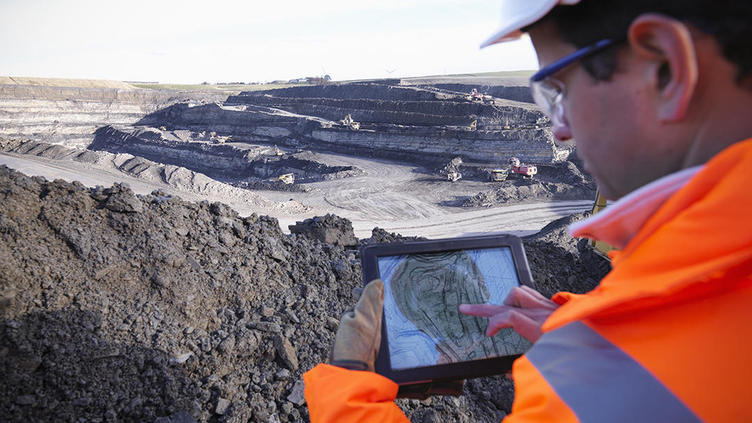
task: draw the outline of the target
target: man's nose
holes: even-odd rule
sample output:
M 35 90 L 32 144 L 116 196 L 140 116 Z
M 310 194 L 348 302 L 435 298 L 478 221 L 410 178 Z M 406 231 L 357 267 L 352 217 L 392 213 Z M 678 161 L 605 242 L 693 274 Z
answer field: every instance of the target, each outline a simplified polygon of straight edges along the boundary
M 554 121 L 552 129 L 553 133 L 557 140 L 562 142 L 572 140 L 573 136 L 569 127 L 567 124 Z
M 552 130 L 553 134 L 558 141 L 570 141 L 573 137 L 568 121 L 564 113 L 563 107 L 560 105 L 556 109 L 551 119 L 552 121 Z

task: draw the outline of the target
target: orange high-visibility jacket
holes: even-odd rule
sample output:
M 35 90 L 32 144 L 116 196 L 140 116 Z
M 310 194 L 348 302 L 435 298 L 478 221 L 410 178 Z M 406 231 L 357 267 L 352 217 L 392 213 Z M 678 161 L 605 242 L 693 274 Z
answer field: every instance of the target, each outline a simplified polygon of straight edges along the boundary
M 544 324 L 543 335 L 526 354 L 515 362 L 513 371 L 516 388 L 514 407 L 504 422 L 691 422 L 695 421 L 724 422 L 752 421 L 752 230 L 752 139 L 733 145 L 716 156 L 650 218 L 613 262 L 614 268 L 594 291 L 584 295 L 558 293 L 553 299 L 562 305 Z M 407 420 L 392 401 L 398 388 L 391 381 L 372 373 L 345 370 L 321 364 L 304 375 L 311 422 L 359 421 L 392 422 Z

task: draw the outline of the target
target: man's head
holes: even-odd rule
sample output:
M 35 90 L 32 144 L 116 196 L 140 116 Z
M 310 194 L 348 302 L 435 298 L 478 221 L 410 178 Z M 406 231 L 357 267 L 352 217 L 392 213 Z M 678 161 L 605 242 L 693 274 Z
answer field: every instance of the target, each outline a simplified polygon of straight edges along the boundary
M 529 32 L 536 50 L 544 77 L 538 82 L 547 86 L 554 133 L 561 140 L 574 139 L 587 169 L 595 178 L 606 198 L 616 199 L 649 182 L 680 169 L 703 163 L 726 146 L 752 136 L 752 122 L 744 118 L 744 111 L 752 107 L 752 4 L 745 2 L 698 0 L 583 0 L 574 5 L 557 6 L 522 30 Z M 597 46 L 592 52 L 559 68 L 556 64 L 560 59 L 589 46 Z

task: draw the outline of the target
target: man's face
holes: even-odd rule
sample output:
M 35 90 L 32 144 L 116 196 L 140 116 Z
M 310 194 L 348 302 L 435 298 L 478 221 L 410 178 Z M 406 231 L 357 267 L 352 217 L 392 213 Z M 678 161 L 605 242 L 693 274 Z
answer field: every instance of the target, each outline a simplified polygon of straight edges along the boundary
M 653 129 L 654 113 L 650 106 L 650 98 L 655 93 L 646 87 L 638 69 L 631 67 L 629 54 L 620 54 L 618 61 L 620 67 L 609 81 L 596 81 L 586 72 L 581 63 L 577 62 L 552 75 L 566 86 L 563 104 L 564 115 L 560 124 L 553 127 L 554 135 L 561 141 L 572 139 L 576 142 L 578 154 L 583 160 L 585 168 L 595 179 L 603 195 L 609 199 L 617 199 L 649 182 L 673 171 L 671 163 L 665 161 L 672 156 L 670 144 L 656 139 Z M 551 22 L 533 27 L 530 33 L 541 68 L 577 50 L 575 46 L 562 41 Z

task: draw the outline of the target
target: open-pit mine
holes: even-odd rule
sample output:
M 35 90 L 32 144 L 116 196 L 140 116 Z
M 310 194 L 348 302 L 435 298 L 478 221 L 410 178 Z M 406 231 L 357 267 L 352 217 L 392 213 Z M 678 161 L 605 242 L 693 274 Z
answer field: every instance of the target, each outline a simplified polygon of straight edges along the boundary
M 582 292 L 592 288 L 609 267 L 585 242 L 568 238 L 563 227 L 590 209 L 595 187 L 590 177 L 582 172 L 574 147 L 555 143 L 548 120 L 532 102 L 525 79 L 517 78 L 442 78 L 360 81 L 231 93 L 140 89 L 124 83 L 50 84 L 0 77 L 0 413 L 7 421 L 229 421 L 290 422 L 307 420 L 301 374 L 326 358 L 341 314 L 355 303 L 353 288 L 362 285 L 358 249 L 363 243 L 397 241 L 410 237 L 434 238 L 500 232 L 523 235 L 537 287 L 548 296 L 561 289 Z M 399 400 L 400 407 L 416 422 L 497 421 L 509 411 L 514 387 L 504 377 L 468 380 L 463 397 L 437 397 L 427 401 Z M 527 175 L 509 165 L 512 158 L 538 171 Z
M 226 202 L 243 215 L 258 213 L 278 217 L 284 230 L 298 220 L 330 212 L 352 220 L 358 236 L 366 236 L 374 226 L 415 236 L 444 237 L 479 232 L 533 233 L 554 218 L 587 208 L 594 187 L 569 158 L 573 149 L 555 144 L 551 135 L 550 122 L 532 103 L 524 79 L 506 78 L 503 85 L 479 85 L 421 80 L 410 81 L 388 80 L 293 87 L 264 91 L 250 91 L 224 97 L 212 94 L 119 88 L 77 88 L 0 85 L 0 163 L 32 174 L 78 181 L 90 186 L 126 181 L 136 193 L 145 194 L 157 189 L 188 199 Z M 513 156 L 540 169 L 534 179 L 515 178 L 489 183 L 490 171 L 506 167 Z M 438 169 L 454 158 L 460 158 L 462 179 L 451 183 Z M 525 218 L 500 212 L 499 205 L 520 207 Z M 289 174 L 292 185 L 279 180 Z

